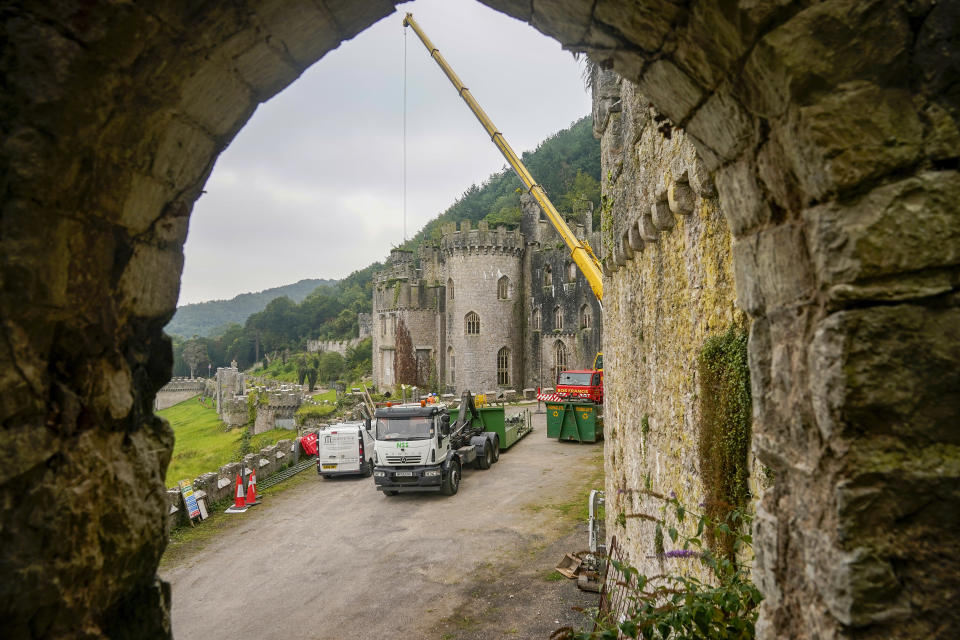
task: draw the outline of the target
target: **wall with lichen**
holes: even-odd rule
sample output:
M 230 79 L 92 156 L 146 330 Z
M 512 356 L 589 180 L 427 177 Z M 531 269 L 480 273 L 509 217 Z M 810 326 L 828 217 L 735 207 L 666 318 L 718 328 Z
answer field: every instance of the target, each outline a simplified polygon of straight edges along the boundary
M 614 535 L 634 565 L 651 575 L 670 570 L 699 572 L 699 562 L 681 558 L 665 558 L 657 553 L 672 549 L 669 537 L 663 542 L 665 548 L 655 549 L 655 523 L 639 515 L 660 516 L 661 502 L 644 491 L 675 495 L 695 512 L 709 493 L 702 480 L 698 450 L 700 422 L 698 359 L 708 338 L 746 327 L 746 315 L 736 309 L 730 234 L 714 187 L 684 132 L 671 126 L 632 85 L 605 71 L 594 76 L 595 132 L 601 139 L 604 182 L 605 209 L 601 229 L 604 261 L 609 277 L 605 283 L 603 348 L 605 356 L 605 457 L 608 535 Z

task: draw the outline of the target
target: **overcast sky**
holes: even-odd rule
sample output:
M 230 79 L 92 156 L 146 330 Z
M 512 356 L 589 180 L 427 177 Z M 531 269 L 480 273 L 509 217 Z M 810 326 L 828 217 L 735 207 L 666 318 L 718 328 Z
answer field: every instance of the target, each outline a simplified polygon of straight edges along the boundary
M 590 112 L 590 99 L 581 79 L 581 63 L 531 27 L 470 0 L 417 0 L 398 6 L 397 11 L 325 56 L 289 87 L 260 108 L 219 158 L 191 217 L 179 304 L 226 298 L 308 278 L 341 278 L 384 257 L 403 240 L 403 109 L 404 43 L 406 34 L 407 106 L 406 236 L 412 236 L 467 189 L 505 166 L 504 160 L 411 29 L 402 29 L 402 14 L 409 10 L 516 151 L 524 151 Z

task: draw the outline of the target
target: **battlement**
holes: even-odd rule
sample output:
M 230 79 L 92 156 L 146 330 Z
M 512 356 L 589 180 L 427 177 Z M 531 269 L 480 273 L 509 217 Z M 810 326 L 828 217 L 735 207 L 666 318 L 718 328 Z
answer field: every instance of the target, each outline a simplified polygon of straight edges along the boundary
M 206 382 L 203 378 L 176 377 L 172 379 L 157 392 L 160 393 L 190 391 L 199 393 L 204 390 Z
M 522 253 L 524 246 L 524 237 L 518 230 L 509 230 L 503 226 L 499 226 L 491 231 L 487 222 L 483 221 L 478 222 L 475 230 L 469 220 L 463 220 L 458 231 L 456 223 L 449 223 L 443 226 L 440 245 L 441 251 L 449 255 L 455 252 L 470 251 L 478 251 L 484 253 L 501 253 L 517 254 Z

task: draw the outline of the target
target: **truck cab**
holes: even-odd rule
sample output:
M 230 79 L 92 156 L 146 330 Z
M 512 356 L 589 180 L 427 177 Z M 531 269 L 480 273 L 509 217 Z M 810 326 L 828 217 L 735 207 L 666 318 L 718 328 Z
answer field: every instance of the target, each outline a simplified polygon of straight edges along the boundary
M 376 409 L 373 426 L 375 459 L 374 478 L 377 489 L 391 496 L 401 492 L 439 491 L 451 496 L 457 492 L 463 468 L 468 464 L 475 463 L 481 469 L 489 468 L 499 456 L 498 434 L 484 431 L 476 423 L 478 415 L 469 394 L 464 394 L 469 400 L 456 423 L 451 426 L 450 413 L 445 405 L 420 403 L 395 405 Z
M 317 468 L 318 475 L 327 478 L 337 475 L 358 475 L 371 476 L 374 466 L 374 440 L 372 435 L 370 421 L 364 422 L 347 422 L 331 425 L 319 431 L 317 441 L 318 445 Z
M 603 404 L 603 370 L 570 370 L 561 372 L 558 376 L 556 387 L 556 393 L 563 398 L 586 400 L 599 404 Z

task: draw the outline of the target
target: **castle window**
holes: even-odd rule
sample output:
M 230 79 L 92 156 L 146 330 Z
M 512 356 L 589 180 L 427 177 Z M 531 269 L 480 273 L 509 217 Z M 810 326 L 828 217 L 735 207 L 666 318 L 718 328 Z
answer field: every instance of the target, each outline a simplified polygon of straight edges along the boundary
M 554 322 L 556 330 L 563 330 L 563 311 L 561 307 L 557 306 L 554 310 Z
M 381 337 L 385 337 L 386 335 L 386 316 L 381 316 L 381 328 L 380 333 Z
M 577 266 L 575 262 L 570 262 L 567 266 L 567 281 L 571 283 L 575 282 L 577 275 Z
M 509 278 L 506 276 L 502 276 L 498 281 L 497 287 L 498 299 L 508 299 L 509 295 L 508 296 Z
M 468 335 L 478 335 L 480 332 L 480 320 L 478 314 L 472 311 L 465 315 L 465 333 Z
M 552 286 L 552 270 L 551 266 L 547 265 L 544 271 L 544 286 Z
M 588 329 L 592 327 L 592 310 L 590 306 L 585 304 L 581 307 L 579 316 L 580 322 L 580 328 L 584 329 Z
M 449 278 L 447 282 L 447 292 L 449 300 L 454 300 L 454 294 L 455 292 L 454 287 L 454 283 L 452 279 L 453 278 Z
M 510 350 L 506 347 L 502 347 L 497 354 L 497 372 L 498 385 L 503 386 L 509 385 Z
M 532 326 L 532 331 L 541 331 L 541 312 L 539 308 L 537 308 L 533 311 Z
M 563 342 L 557 341 L 554 345 L 554 381 L 558 380 L 560 373 L 567 369 L 567 352 L 566 347 Z
M 447 356 L 447 361 L 448 379 L 451 386 L 455 386 L 455 352 L 453 347 L 448 347 Z

